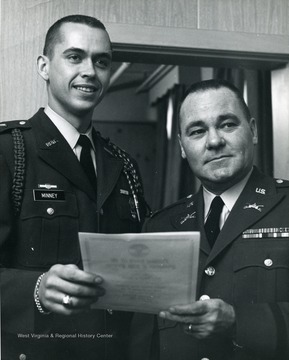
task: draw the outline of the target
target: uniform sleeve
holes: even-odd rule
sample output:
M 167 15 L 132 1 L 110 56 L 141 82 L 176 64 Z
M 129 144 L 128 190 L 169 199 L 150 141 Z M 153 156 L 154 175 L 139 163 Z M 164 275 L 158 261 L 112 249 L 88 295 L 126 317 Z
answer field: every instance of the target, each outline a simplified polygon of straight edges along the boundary
M 1 270 L 0 274 L 1 288 L 1 317 L 2 331 L 13 333 L 32 331 L 34 327 L 35 313 L 35 308 L 33 295 L 34 289 L 37 279 L 40 274 L 36 271 L 26 271 L 10 268 L 9 250 L 13 245 L 13 218 L 14 220 L 13 205 L 11 199 L 11 193 L 12 181 L 10 171 L 4 157 L 0 153 L 0 243 L 0 254 Z
M 11 200 L 10 195 L 10 191 L 12 183 L 11 176 L 7 165 L 3 156 L 0 154 L 0 203 L 0 250 L 1 248 L 0 257 L 0 264 L 2 264 L 4 255 L 3 248 L 6 244 L 7 240 L 11 237 L 13 212 Z

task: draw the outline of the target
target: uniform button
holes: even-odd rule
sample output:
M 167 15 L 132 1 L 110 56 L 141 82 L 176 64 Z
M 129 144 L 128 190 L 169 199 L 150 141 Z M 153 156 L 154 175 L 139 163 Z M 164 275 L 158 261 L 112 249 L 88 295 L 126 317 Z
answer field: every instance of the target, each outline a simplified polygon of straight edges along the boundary
M 55 211 L 53 208 L 47 208 L 47 214 L 49 215 L 53 215 Z
M 21 125 L 25 125 L 26 123 L 26 121 L 20 121 L 19 124 Z
M 265 266 L 269 267 L 273 265 L 273 263 L 272 259 L 268 259 L 264 260 L 264 262 Z
M 100 211 L 100 215 L 103 215 L 104 213 L 103 208 L 101 208 Z
M 284 181 L 282 179 L 278 179 L 275 181 L 279 184 L 283 183 Z
M 20 360 L 26 360 L 27 358 L 25 354 L 20 354 L 19 359 Z
M 210 298 L 210 296 L 206 295 L 202 295 L 199 300 L 203 301 L 204 300 L 209 300 Z
M 209 360 L 209 358 L 203 358 L 200 360 Z
M 113 310 L 111 309 L 107 309 L 107 312 L 111 315 L 113 315 Z
M 210 276 L 214 276 L 216 271 L 214 267 L 210 266 L 209 267 L 205 269 L 205 271 L 206 275 Z

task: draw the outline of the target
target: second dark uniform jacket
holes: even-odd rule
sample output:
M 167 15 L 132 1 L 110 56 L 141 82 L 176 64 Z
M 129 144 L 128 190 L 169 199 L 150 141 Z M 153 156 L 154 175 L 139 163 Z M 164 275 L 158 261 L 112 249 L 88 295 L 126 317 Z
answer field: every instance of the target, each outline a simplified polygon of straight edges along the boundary
M 235 340 L 221 336 L 205 340 L 198 340 L 184 333 L 183 325 L 148 315 L 136 315 L 135 320 L 134 341 L 132 345 L 132 358 L 135 358 L 135 349 L 141 349 L 139 359 L 184 360 L 263 360 L 267 359 L 276 360 L 289 359 L 289 181 L 275 180 L 259 173 L 255 168 L 248 182 L 233 208 L 220 233 L 213 248 L 209 246 L 204 230 L 204 208 L 202 187 L 197 194 L 182 200 L 158 212 L 145 224 L 144 231 L 149 232 L 176 231 L 200 231 L 201 236 L 197 299 L 203 299 L 203 294 L 210 298 L 219 298 L 234 306 L 236 313 L 236 335 Z
M 92 188 L 71 148 L 41 108 L 29 121 L 0 123 L 0 236 L 2 324 L 2 360 L 20 359 L 37 360 L 67 359 L 122 360 L 126 359 L 126 348 L 131 314 L 123 312 L 91 311 L 75 316 L 44 315 L 39 313 L 34 303 L 33 293 L 38 276 L 55 264 L 75 264 L 82 268 L 78 237 L 78 231 L 91 232 L 116 233 L 139 232 L 141 225 L 138 220 L 130 186 L 124 172 L 124 161 L 116 156 L 111 146 L 94 131 L 93 136 L 96 149 L 97 175 L 97 192 Z M 144 217 L 144 202 L 140 190 L 136 189 L 138 197 L 141 217 Z M 23 145 L 17 131 L 21 133 L 24 139 L 25 156 L 23 156 Z M 15 136 L 13 143 L 11 134 L 13 129 L 17 129 Z M 138 178 L 134 178 L 136 188 L 139 188 Z

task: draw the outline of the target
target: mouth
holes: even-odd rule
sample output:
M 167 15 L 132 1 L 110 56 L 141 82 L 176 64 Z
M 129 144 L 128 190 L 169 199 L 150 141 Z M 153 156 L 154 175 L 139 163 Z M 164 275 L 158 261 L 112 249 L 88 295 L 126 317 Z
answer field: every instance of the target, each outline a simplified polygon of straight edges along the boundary
M 87 94 L 91 94 L 96 92 L 97 90 L 97 88 L 95 86 L 91 85 L 74 85 L 73 87 L 77 90 Z
M 209 160 L 205 161 L 205 164 L 213 162 L 216 162 L 232 157 L 228 155 L 220 155 L 222 156 L 218 156 L 208 159 Z

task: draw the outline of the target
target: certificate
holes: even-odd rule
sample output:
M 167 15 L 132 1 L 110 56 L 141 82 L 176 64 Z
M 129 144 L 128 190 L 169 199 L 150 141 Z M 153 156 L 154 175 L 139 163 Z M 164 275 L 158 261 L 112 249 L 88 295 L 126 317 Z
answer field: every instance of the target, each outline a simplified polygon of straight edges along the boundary
M 101 276 L 104 280 L 102 285 L 106 292 L 93 306 L 94 308 L 141 312 L 146 313 L 157 313 L 173 305 L 188 304 L 195 300 L 198 267 L 200 232 L 165 232 L 163 233 L 111 234 L 79 233 L 79 239 L 84 270 Z

